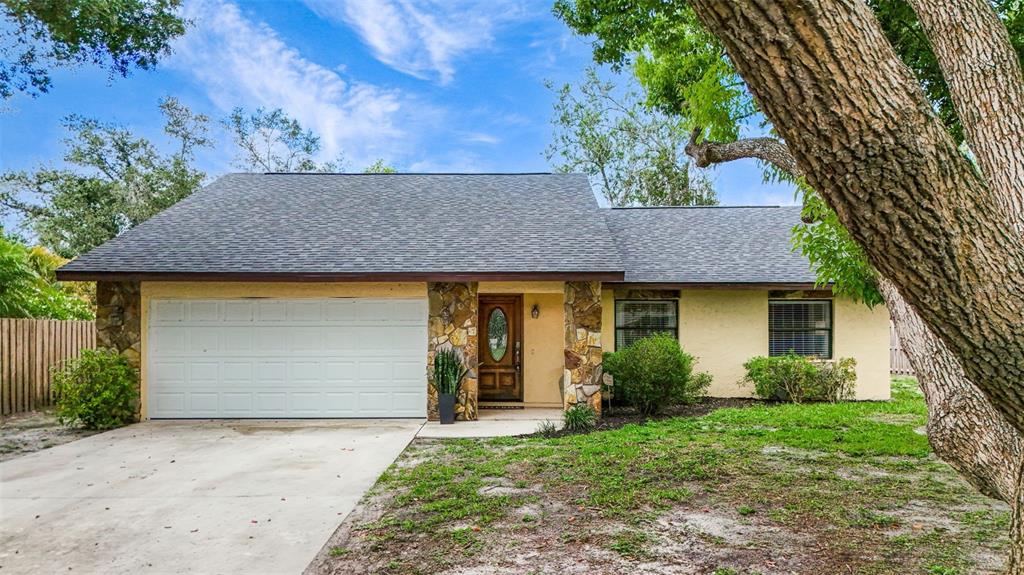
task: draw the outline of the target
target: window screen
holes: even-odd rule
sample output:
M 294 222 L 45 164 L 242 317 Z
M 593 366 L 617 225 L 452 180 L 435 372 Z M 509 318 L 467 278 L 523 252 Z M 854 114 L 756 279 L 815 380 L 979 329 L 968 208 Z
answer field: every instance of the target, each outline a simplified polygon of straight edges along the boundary
M 622 350 L 638 340 L 656 333 L 668 333 L 678 338 L 677 309 L 677 300 L 617 300 L 615 304 L 615 320 L 616 350 Z
M 799 355 L 826 359 L 830 359 L 832 354 L 832 302 L 828 300 L 769 300 L 769 356 L 784 355 L 791 351 Z

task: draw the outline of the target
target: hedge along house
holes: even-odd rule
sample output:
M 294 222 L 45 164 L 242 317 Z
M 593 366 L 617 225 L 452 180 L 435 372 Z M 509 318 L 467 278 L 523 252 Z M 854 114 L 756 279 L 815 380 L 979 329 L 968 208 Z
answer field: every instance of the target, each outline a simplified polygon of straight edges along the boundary
M 434 350 L 448 346 L 458 349 L 470 369 L 458 399 L 459 418 L 475 419 L 481 407 L 563 407 L 584 402 L 600 408 L 601 355 L 659 330 L 671 332 L 713 377 L 712 396 L 746 396 L 742 365 L 749 357 L 791 350 L 824 358 L 855 357 L 858 399 L 888 398 L 888 314 L 884 308 L 870 309 L 817 289 L 807 261 L 789 248 L 790 228 L 800 220 L 798 207 L 600 209 L 584 174 L 234 174 L 224 177 L 148 221 L 60 268 L 58 279 L 98 281 L 98 344 L 124 352 L 140 369 L 142 418 L 258 418 L 435 417 L 437 400 L 428 383 Z

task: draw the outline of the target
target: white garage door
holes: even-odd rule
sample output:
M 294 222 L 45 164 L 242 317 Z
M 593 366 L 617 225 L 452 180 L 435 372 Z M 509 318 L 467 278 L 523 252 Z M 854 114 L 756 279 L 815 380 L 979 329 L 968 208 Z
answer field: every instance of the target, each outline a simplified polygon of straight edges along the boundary
M 349 298 L 308 300 L 260 299 L 218 300 L 152 300 L 148 318 L 147 375 L 148 416 L 152 418 L 333 418 L 356 417 L 426 417 L 426 348 L 427 300 L 419 299 L 402 300 Z

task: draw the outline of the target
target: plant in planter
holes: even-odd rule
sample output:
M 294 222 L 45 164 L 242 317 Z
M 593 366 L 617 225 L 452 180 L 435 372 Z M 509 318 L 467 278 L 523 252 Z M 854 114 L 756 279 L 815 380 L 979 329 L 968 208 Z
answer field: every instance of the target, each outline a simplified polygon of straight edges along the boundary
M 433 382 L 438 394 L 438 405 L 441 424 L 453 424 L 455 417 L 455 400 L 462 380 L 468 371 L 463 364 L 457 352 L 451 348 L 443 348 L 436 351 L 434 359 L 434 373 Z

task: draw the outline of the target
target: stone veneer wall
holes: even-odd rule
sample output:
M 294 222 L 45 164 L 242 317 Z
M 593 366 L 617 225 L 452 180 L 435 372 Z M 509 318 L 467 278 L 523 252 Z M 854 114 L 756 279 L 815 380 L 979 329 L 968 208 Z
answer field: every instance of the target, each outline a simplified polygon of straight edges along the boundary
M 462 420 L 477 420 L 478 308 L 478 284 L 474 282 L 463 283 L 449 282 L 429 282 L 428 287 L 428 300 L 429 304 L 427 365 L 428 379 L 428 419 L 438 420 L 437 393 L 432 383 L 433 361 L 436 349 L 452 347 L 459 351 L 469 371 L 463 380 L 456 401 L 456 418 Z
M 602 360 L 601 327 L 602 322 L 601 283 L 594 281 L 587 282 L 565 282 L 565 380 L 563 384 L 563 402 L 566 409 L 578 403 L 587 403 L 600 414 L 601 406 Z
M 139 282 L 97 282 L 96 343 L 98 348 L 111 348 L 126 357 L 135 368 L 141 374 L 141 291 Z M 139 414 L 141 403 L 137 408 L 137 418 Z

